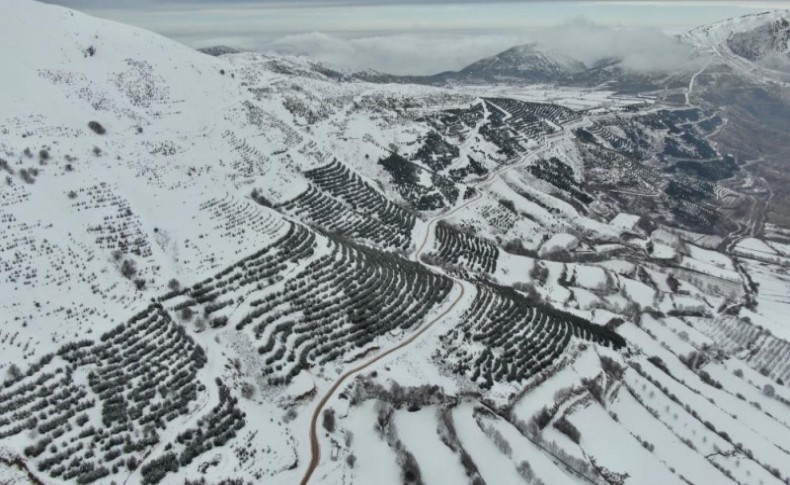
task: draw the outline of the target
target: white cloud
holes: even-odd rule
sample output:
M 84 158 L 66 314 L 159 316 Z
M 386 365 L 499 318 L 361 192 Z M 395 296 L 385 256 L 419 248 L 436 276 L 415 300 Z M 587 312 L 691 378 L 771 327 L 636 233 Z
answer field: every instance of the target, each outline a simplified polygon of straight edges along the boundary
M 454 34 L 416 33 L 381 35 L 352 38 L 342 38 L 318 32 L 286 36 L 267 46 L 268 50 L 284 54 L 307 55 L 333 65 L 353 69 L 372 69 L 384 72 L 399 74 L 432 74 L 443 71 L 459 69 L 481 58 L 495 54 L 514 45 L 528 41 L 527 35 L 509 34 Z
M 607 57 L 621 57 L 625 67 L 639 71 L 652 71 L 682 68 L 693 62 L 690 48 L 672 36 L 654 28 L 644 27 L 637 28 L 615 27 L 604 27 L 584 19 L 579 19 L 557 28 L 545 29 L 536 40 L 562 54 L 576 58 L 588 65 Z
M 637 29 L 604 27 L 582 18 L 563 25 L 520 32 L 464 33 L 407 33 L 344 38 L 318 32 L 285 36 L 260 48 L 265 51 L 313 57 L 330 65 L 357 70 L 368 68 L 395 74 L 432 74 L 448 70 L 457 70 L 482 58 L 496 54 L 513 46 L 536 41 L 555 53 L 578 59 L 588 65 L 607 57 L 621 57 L 628 68 L 641 71 L 661 70 L 685 66 L 689 63 L 690 53 L 687 47 L 678 42 L 675 38 L 656 29 L 644 28 Z

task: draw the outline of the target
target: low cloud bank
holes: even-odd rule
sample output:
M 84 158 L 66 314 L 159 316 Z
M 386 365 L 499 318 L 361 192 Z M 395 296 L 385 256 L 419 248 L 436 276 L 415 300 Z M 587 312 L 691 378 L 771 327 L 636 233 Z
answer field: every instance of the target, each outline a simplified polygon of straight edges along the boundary
M 318 32 L 286 36 L 267 46 L 268 50 L 281 54 L 306 55 L 334 65 L 356 70 L 368 69 L 395 74 L 427 75 L 449 70 L 457 70 L 481 58 L 489 56 L 511 47 L 528 41 L 528 37 L 524 35 L 478 34 L 437 34 L 427 33 L 379 35 L 346 39 Z
M 540 44 L 545 50 L 580 60 L 589 66 L 602 59 L 613 57 L 621 58 L 626 68 L 638 71 L 659 71 L 693 67 L 696 63 L 689 47 L 670 35 L 656 29 L 642 28 L 637 29 L 604 27 L 584 19 L 577 20 L 557 27 L 535 29 L 523 32 L 459 33 L 406 33 L 345 38 L 319 32 L 291 35 L 278 39 L 259 48 L 263 51 L 282 54 L 310 56 L 331 65 L 353 70 L 370 69 L 395 74 L 427 75 L 449 70 L 458 70 L 482 58 L 493 55 L 516 45 L 535 42 Z

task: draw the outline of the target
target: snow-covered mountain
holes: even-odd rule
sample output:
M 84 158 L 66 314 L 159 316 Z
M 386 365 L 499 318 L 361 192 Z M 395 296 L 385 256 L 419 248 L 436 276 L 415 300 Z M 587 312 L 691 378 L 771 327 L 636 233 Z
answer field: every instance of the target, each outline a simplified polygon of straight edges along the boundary
M 515 81 L 531 83 L 554 82 L 571 78 L 574 74 L 582 71 L 586 68 L 582 62 L 557 54 L 546 51 L 544 47 L 534 44 L 526 44 L 511 48 L 493 56 L 476 61 L 458 72 L 452 74 L 452 79 L 473 82 Z M 451 77 L 448 73 L 444 77 Z
M 790 14 L 786 14 L 778 18 L 767 22 L 750 31 L 734 33 L 728 41 L 731 50 L 741 56 L 752 61 L 758 61 L 770 56 L 779 55 L 790 56 L 790 24 L 788 20 Z
M 624 93 L 633 93 L 641 91 L 652 91 L 674 85 L 675 78 L 690 75 L 685 68 L 676 73 L 660 69 L 655 69 L 645 72 L 627 66 L 622 57 L 614 56 L 604 57 L 588 65 L 577 59 L 561 54 L 542 44 L 532 43 L 513 47 L 495 55 L 476 61 L 458 71 L 449 71 L 427 76 L 398 76 L 370 71 L 354 73 L 354 78 L 371 82 L 390 83 L 394 82 L 443 86 L 479 84 L 487 85 L 496 84 L 508 85 L 539 84 L 548 84 L 585 87 L 596 87 L 605 84 L 610 88 Z
M 716 59 L 720 59 L 741 73 L 751 73 L 751 79 L 768 80 L 787 86 L 790 77 L 790 10 L 777 10 L 763 13 L 728 19 L 711 25 L 699 27 L 687 33 L 683 38 L 695 46 L 703 53 L 713 54 Z
M 756 61 L 766 56 L 778 54 L 787 55 L 790 45 L 788 31 L 790 27 L 788 20 L 790 16 L 790 11 L 782 10 L 775 10 L 762 13 L 733 18 L 694 29 L 684 36 L 688 40 L 699 44 L 702 39 L 719 48 L 727 47 L 737 54 L 751 61 Z
M 787 296 L 790 234 L 768 208 L 775 187 L 736 154 L 722 153 L 718 136 L 740 123 L 706 97 L 715 84 L 700 71 L 678 104 L 663 89 L 634 95 L 549 83 L 584 67 L 523 46 L 464 70 L 471 76 L 533 77 L 541 84 L 477 82 L 440 87 L 342 73 L 309 59 L 244 53 L 209 56 L 149 32 L 28 0 L 0 1 L 0 77 L 0 296 L 0 482 L 19 483 L 510 483 L 781 483 L 790 477 L 790 436 Z M 615 60 L 590 69 L 618 69 Z

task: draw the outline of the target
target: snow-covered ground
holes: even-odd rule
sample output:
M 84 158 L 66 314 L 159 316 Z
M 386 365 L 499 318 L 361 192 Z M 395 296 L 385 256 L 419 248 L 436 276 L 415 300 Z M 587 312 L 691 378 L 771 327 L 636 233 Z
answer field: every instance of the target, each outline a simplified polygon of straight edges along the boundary
M 730 254 L 718 248 L 723 239 L 680 230 L 642 228 L 638 215 L 586 186 L 589 166 L 580 144 L 580 127 L 609 152 L 616 149 L 593 132 L 600 121 L 615 136 L 630 136 L 614 122 L 654 102 L 654 97 L 615 95 L 612 90 L 550 86 L 434 86 L 364 82 L 306 59 L 245 53 L 211 57 L 151 33 L 30 0 L 0 2 L 2 85 L 0 98 L 0 321 L 0 482 L 182 483 L 188 480 L 295 483 L 312 470 L 312 483 L 778 483 L 788 478 L 790 335 L 786 322 L 788 245 L 754 238 L 736 241 Z M 559 172 L 540 172 L 554 156 Z

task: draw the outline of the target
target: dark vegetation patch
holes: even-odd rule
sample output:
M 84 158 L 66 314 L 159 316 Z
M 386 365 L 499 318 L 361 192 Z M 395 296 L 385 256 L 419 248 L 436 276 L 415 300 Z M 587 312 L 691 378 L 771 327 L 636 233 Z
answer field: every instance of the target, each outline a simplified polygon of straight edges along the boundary
M 546 181 L 565 192 L 578 201 L 586 205 L 590 204 L 594 199 L 584 191 L 580 183 L 576 181 L 573 170 L 571 167 L 554 156 L 549 159 L 541 159 L 536 163 L 529 166 L 529 171 L 535 177 Z
M 459 156 L 460 150 L 455 146 L 449 143 L 440 135 L 435 131 L 430 131 L 424 140 L 422 145 L 418 150 L 416 154 L 416 158 L 433 171 L 438 172 L 446 168 L 451 164 L 453 160 Z
M 710 182 L 714 182 L 732 177 L 738 172 L 739 168 L 734 158 L 728 155 L 724 157 L 710 162 L 702 162 L 686 160 L 677 162 L 665 169 L 665 172 L 672 173 L 681 173 Z

